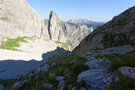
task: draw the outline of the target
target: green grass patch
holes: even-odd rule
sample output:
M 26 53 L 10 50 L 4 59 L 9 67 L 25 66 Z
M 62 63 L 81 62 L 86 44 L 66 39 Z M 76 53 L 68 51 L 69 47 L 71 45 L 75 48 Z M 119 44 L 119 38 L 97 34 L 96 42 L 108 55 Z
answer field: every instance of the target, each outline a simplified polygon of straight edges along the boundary
M 113 71 L 117 69 L 118 68 L 122 67 L 123 66 L 135 67 L 135 52 L 131 52 L 129 53 L 128 53 L 120 55 L 112 60 L 111 65 L 109 71 Z
M 24 39 L 28 39 L 32 40 L 33 37 L 29 37 L 23 36 L 25 37 L 19 37 L 15 39 L 8 39 L 8 41 L 2 43 L 2 45 L 0 47 L 2 49 L 6 49 L 16 51 L 22 51 L 20 50 L 15 48 L 15 47 L 19 47 L 21 45 L 18 43 L 23 42 L 28 42 Z
M 57 44 L 61 44 L 61 47 L 65 49 L 65 50 L 69 50 L 68 46 L 70 46 L 66 43 L 61 42 L 59 41 L 54 42 Z
M 5 88 L 6 86 L 6 90 L 10 90 L 10 89 L 17 81 L 17 79 L 6 79 L 8 80 L 4 80 L 0 82 Z
M 105 59 L 111 60 L 117 57 L 118 56 L 120 55 L 116 53 L 111 53 L 109 54 L 99 54 L 95 55 L 95 58 L 98 59 L 107 58 Z
M 82 55 L 79 54 L 74 54 L 69 56 L 65 55 L 59 55 L 53 56 L 50 58 L 49 58 L 48 62 L 41 65 L 42 66 L 46 65 L 44 64 L 49 64 L 50 66 L 49 70 L 46 72 L 42 73 L 34 74 L 29 81 L 25 83 L 20 87 L 14 90 L 56 90 L 58 89 L 57 85 L 58 86 L 59 81 L 58 81 L 54 78 L 57 76 L 63 76 L 66 78 L 64 79 L 66 82 L 66 89 L 64 90 L 66 90 L 68 85 L 71 84 L 74 86 L 76 86 L 78 90 L 81 88 L 79 87 L 86 87 L 86 85 L 84 81 L 83 81 L 79 83 L 77 83 L 77 78 L 79 74 L 83 71 L 87 70 L 88 68 L 85 64 L 86 60 L 87 62 L 86 58 L 80 56 Z M 53 84 L 53 88 L 52 89 L 48 89 L 44 87 L 43 88 L 43 83 L 48 83 Z M 52 66 L 52 62 L 53 64 L 55 61 L 56 65 Z
M 117 76 L 119 77 L 119 80 L 115 82 L 110 83 L 109 88 L 108 86 L 108 90 L 135 90 L 135 80 L 129 77 L 127 77 L 123 75 L 119 72 L 117 72 Z

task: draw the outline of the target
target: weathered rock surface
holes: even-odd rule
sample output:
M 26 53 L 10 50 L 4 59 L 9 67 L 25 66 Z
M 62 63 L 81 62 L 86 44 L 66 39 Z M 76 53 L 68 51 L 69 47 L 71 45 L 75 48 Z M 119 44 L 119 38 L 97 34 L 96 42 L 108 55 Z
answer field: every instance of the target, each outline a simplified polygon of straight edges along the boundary
M 48 84 L 44 83 L 43 86 L 49 89 L 50 89 L 54 86 L 52 84 Z
M 64 33 L 61 26 L 61 20 L 59 19 L 54 11 L 51 11 L 49 17 L 48 29 L 50 36 L 51 40 L 56 41 L 58 41 L 66 43 L 66 39 L 64 35 Z
M 75 25 L 65 24 L 63 27 L 64 33 L 67 40 L 67 42 L 70 46 L 72 50 L 73 49 L 80 44 L 80 43 L 86 36 L 92 32 L 93 32 L 93 28 L 91 28 L 93 27 L 89 28 L 85 25 Z
M 135 79 L 135 68 L 133 67 L 128 67 L 124 66 L 126 67 L 122 67 L 118 69 L 123 75 L 128 76 L 134 79 Z
M 42 67 L 37 68 L 37 71 L 36 69 L 35 73 L 44 72 L 49 71 L 47 70 L 51 67 L 47 64 L 46 64 Z
M 117 46 L 121 46 L 131 44 L 135 44 L 135 8 L 133 7 L 129 9 L 117 16 L 112 19 L 112 20 L 105 24 L 99 27 L 93 32 L 89 35 L 81 42 L 79 46 L 74 49 L 74 52 L 84 52 L 89 51 L 93 49 L 99 49 L 108 47 Z
M 17 38 L 18 36 L 23 37 L 21 36 L 26 36 L 30 37 L 35 36 L 40 37 L 41 31 L 41 22 L 37 12 L 25 1 L 27 0 L 0 0 L 0 41 L 2 41 L 6 38 Z
M 43 21 L 45 26 L 43 31 L 47 32 L 45 28 L 47 25 L 48 27 L 48 29 L 49 35 L 51 39 L 51 40 L 55 41 L 59 41 L 65 43 L 66 43 L 70 46 L 70 50 L 72 50 L 78 45 L 79 45 L 80 42 L 89 34 L 93 31 L 93 30 L 92 26 L 91 28 L 89 28 L 85 25 L 75 25 L 69 24 L 65 22 L 60 20 L 54 11 L 51 11 L 49 16 L 49 20 L 45 20 Z M 48 33 L 47 35 L 43 35 L 47 37 L 48 37 Z
M 42 22 L 41 20 L 41 38 L 48 40 L 50 39 L 50 36 L 48 30 L 48 26 L 45 25 L 43 20 Z

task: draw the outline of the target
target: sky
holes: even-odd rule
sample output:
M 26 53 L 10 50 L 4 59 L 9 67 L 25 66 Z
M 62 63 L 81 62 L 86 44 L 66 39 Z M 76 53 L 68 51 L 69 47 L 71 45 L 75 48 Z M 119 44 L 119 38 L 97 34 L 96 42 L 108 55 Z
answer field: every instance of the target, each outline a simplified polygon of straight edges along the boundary
M 49 12 L 52 10 L 54 10 L 57 15 L 61 20 L 66 21 L 72 19 L 86 19 L 94 21 L 107 21 L 111 20 L 114 16 L 118 15 L 127 9 L 133 6 L 135 6 L 135 0 L 26 0 L 32 7 L 33 8 L 37 11 L 39 15 L 41 20 L 48 19 L 49 17 Z

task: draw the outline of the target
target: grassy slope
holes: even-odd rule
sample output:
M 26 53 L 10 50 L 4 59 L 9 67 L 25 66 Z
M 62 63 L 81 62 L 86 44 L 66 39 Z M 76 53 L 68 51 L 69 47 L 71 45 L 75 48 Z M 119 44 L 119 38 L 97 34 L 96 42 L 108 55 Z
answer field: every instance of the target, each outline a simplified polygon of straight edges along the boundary
M 79 74 L 83 71 L 87 70 L 88 68 L 85 64 L 86 60 L 87 62 L 86 58 L 82 57 L 78 54 L 74 54 L 69 56 L 65 55 L 52 56 L 47 63 L 42 64 L 41 67 L 45 65 L 45 64 L 49 64 L 50 66 L 50 68 L 47 72 L 35 74 L 31 77 L 29 81 L 23 84 L 20 88 L 16 88 L 15 90 L 57 90 L 59 81 L 58 81 L 54 78 L 57 76 L 63 76 L 66 78 L 64 79 L 66 82 L 66 89 L 64 90 L 66 90 L 68 85 L 71 84 L 73 85 L 71 86 L 76 86 L 78 90 L 79 90 L 80 87 L 86 87 L 86 85 L 84 81 L 80 82 L 82 83 L 77 83 L 77 79 L 78 75 Z M 13 81 L 22 81 L 28 78 L 28 74 L 26 77 L 21 78 L 18 80 L 10 80 L 10 82 L 5 80 L 1 83 L 6 87 L 8 87 L 8 89 L 6 90 L 9 90 L 9 87 L 11 88 L 11 87 L 15 82 Z M 53 84 L 53 88 L 52 89 L 48 89 L 44 87 L 43 88 L 43 83 L 49 83 Z M 54 66 L 50 65 L 53 63 L 55 62 L 57 64 Z M 71 62 L 73 63 L 70 63 Z M 4 84 L 5 83 L 7 84 Z

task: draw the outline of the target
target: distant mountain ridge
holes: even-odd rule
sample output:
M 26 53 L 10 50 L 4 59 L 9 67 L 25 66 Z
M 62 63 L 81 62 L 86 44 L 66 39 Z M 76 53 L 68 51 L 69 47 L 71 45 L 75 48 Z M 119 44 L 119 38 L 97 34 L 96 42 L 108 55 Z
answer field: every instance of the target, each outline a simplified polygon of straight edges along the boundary
M 120 46 L 127 45 L 134 45 L 135 43 L 135 6 L 131 8 L 130 8 L 127 10 L 123 12 L 117 16 L 115 16 L 112 20 L 105 24 L 99 27 L 90 34 L 81 42 L 79 46 L 74 49 L 74 52 L 85 52 L 95 49 L 100 49 L 110 47 Z
M 106 22 L 97 22 L 85 19 L 74 19 L 76 20 L 71 19 L 68 21 L 66 22 L 70 24 L 71 23 L 78 24 L 87 25 L 87 27 L 91 28 L 89 27 L 93 27 L 93 29 L 95 29 L 100 26 L 104 24 Z

